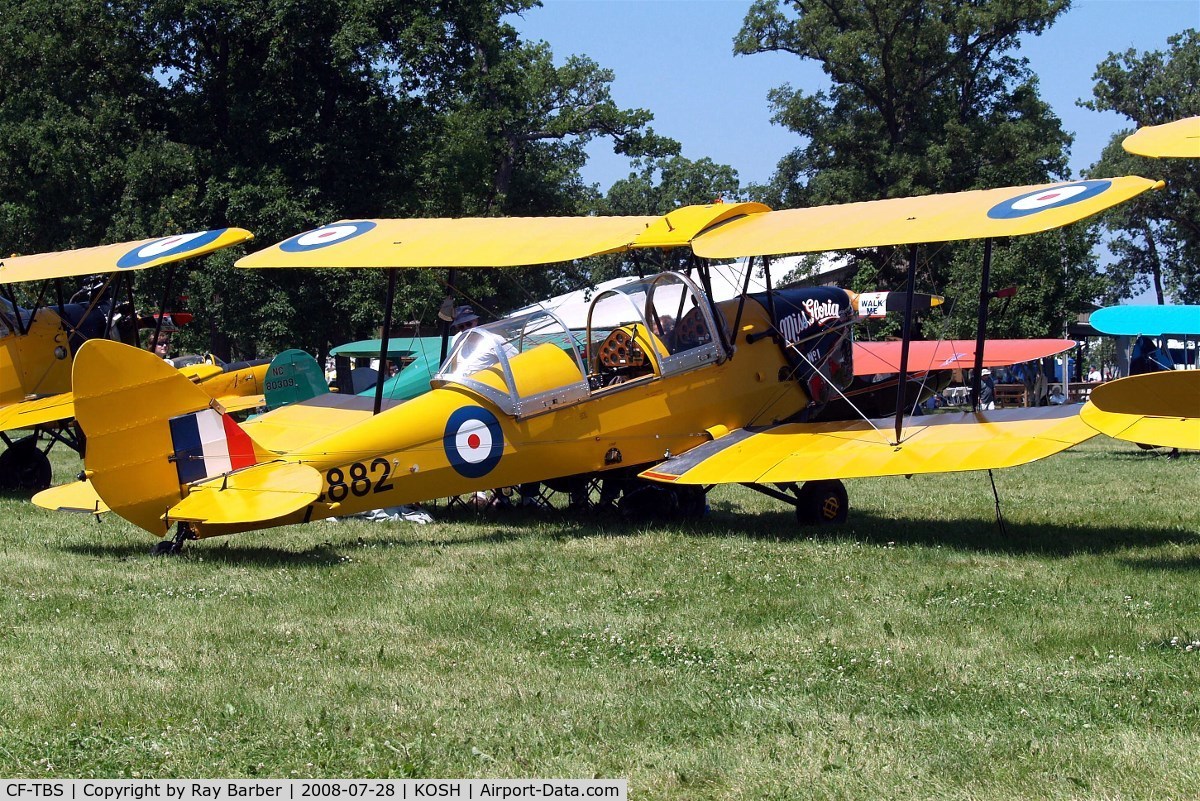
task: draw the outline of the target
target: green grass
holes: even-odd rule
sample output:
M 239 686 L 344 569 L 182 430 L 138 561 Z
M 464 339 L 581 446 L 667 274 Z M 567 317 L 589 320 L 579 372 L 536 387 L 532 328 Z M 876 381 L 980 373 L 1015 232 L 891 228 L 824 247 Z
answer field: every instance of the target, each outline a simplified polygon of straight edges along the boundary
M 152 559 L 151 538 L 114 517 L 101 522 L 43 512 L 14 496 L 0 499 L 0 776 L 628 777 L 631 798 L 1037 798 L 1188 798 L 1200 792 L 1200 456 L 1170 460 L 1100 437 L 1057 458 L 996 474 L 1008 533 L 999 532 L 986 473 L 850 482 L 851 520 L 837 531 L 799 531 L 783 505 L 737 486 L 712 493 L 712 514 L 699 524 L 640 524 L 553 514 L 435 512 L 434 525 L 320 523 L 191 544 L 182 558 Z M 78 464 L 60 456 L 58 470 L 66 477 Z

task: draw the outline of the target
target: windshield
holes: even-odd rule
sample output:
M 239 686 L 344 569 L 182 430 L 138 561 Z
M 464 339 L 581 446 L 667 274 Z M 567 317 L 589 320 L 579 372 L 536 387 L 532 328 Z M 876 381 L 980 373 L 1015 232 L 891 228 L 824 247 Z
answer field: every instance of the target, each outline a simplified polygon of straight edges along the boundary
M 539 310 L 514 316 L 494 323 L 469 329 L 459 334 L 446 361 L 435 378 L 435 382 L 458 384 L 484 395 L 512 415 L 527 415 L 550 409 L 586 394 L 586 383 L 578 333 L 570 331 L 554 313 Z

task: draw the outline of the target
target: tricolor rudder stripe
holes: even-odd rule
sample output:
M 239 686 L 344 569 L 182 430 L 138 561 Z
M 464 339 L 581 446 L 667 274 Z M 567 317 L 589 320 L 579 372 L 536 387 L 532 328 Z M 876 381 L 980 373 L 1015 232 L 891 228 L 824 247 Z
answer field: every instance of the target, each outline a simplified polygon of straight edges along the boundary
M 257 462 L 253 442 L 232 418 L 213 409 L 205 409 L 197 412 L 170 418 L 169 423 L 174 452 L 173 457 L 180 484 L 188 484 L 213 476 L 250 466 Z

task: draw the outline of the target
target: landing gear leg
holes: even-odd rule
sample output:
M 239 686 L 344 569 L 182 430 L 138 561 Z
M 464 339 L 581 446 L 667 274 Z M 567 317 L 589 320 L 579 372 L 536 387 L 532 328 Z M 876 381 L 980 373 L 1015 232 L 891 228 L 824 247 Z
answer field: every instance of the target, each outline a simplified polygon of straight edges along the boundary
M 182 553 L 185 541 L 195 540 L 197 537 L 189 522 L 177 522 L 174 536 L 171 540 L 164 539 L 154 545 L 150 552 L 152 556 L 163 556 L 178 555 Z

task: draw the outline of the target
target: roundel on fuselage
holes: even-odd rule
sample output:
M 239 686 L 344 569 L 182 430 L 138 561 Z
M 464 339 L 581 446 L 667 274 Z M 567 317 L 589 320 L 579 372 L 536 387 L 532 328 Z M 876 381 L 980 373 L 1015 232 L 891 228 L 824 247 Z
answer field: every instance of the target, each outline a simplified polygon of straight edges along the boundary
M 496 467 L 502 456 L 504 444 L 502 429 L 495 415 L 485 408 L 472 406 L 459 408 L 451 414 L 447 422 L 443 438 L 444 449 L 451 466 L 460 474 L 469 478 L 478 478 L 484 476 Z

